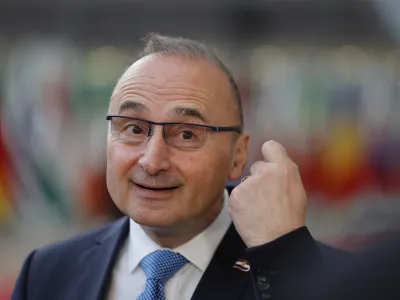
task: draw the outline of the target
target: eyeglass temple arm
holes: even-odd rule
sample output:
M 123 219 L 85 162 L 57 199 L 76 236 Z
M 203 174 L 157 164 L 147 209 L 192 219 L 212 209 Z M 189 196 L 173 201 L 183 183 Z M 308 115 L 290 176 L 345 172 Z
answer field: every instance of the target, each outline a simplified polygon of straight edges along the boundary
M 215 131 L 235 131 L 239 133 L 242 133 L 242 131 L 241 127 L 232 126 L 230 127 L 215 127 Z

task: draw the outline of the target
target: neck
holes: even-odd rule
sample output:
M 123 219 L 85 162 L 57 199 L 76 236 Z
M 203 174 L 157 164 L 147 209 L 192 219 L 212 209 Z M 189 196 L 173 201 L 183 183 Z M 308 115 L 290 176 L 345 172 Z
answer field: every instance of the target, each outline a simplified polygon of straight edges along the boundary
M 186 243 L 202 232 L 204 230 L 213 223 L 223 209 L 224 201 L 224 196 L 222 196 L 209 210 L 197 218 L 167 227 L 160 228 L 148 227 L 142 226 L 147 235 L 154 241 L 162 247 L 172 249 L 176 248 Z

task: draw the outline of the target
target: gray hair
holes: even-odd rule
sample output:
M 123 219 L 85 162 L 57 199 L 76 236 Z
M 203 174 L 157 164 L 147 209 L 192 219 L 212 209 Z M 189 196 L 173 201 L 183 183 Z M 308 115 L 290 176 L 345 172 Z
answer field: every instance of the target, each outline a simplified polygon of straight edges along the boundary
M 238 86 L 232 74 L 217 56 L 203 44 L 193 40 L 177 37 L 163 36 L 156 33 L 150 33 L 142 40 L 146 43 L 143 52 L 138 56 L 141 58 L 152 54 L 175 55 L 186 57 L 190 59 L 202 59 L 214 65 L 223 71 L 227 77 L 232 90 L 235 101 L 238 107 L 240 125 L 243 126 L 243 115 L 240 91 Z

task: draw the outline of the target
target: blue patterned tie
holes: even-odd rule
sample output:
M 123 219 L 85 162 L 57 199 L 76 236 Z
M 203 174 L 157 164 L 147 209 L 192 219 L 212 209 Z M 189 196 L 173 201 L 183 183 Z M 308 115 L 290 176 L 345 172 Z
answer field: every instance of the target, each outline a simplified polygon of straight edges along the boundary
M 147 255 L 140 263 L 145 273 L 147 278 L 146 285 L 144 292 L 139 296 L 137 300 L 165 300 L 164 287 L 165 283 L 180 269 L 184 266 L 187 262 L 186 258 L 179 254 L 168 250 L 158 250 Z

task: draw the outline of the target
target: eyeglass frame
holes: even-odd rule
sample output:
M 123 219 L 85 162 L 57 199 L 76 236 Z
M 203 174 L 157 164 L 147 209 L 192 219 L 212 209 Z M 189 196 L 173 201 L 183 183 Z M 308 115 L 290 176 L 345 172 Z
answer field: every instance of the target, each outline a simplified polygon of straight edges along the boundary
M 152 135 L 153 130 L 152 129 L 154 125 L 158 125 L 163 126 L 163 137 L 167 142 L 167 138 L 164 125 L 183 125 L 200 127 L 209 129 L 213 132 L 235 132 L 241 134 L 242 132 L 242 127 L 240 126 L 214 126 L 202 124 L 189 123 L 183 122 L 155 122 L 139 118 L 117 115 L 107 115 L 106 118 L 107 121 L 112 121 L 112 118 L 118 118 L 129 119 L 131 120 L 144 122 L 149 124 L 149 126 L 146 138 L 141 142 L 137 143 L 142 143 L 148 138 L 152 136 Z M 206 140 L 205 138 L 204 143 Z

